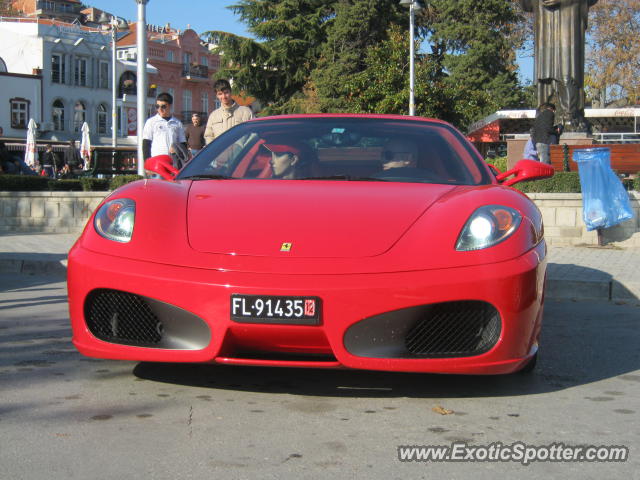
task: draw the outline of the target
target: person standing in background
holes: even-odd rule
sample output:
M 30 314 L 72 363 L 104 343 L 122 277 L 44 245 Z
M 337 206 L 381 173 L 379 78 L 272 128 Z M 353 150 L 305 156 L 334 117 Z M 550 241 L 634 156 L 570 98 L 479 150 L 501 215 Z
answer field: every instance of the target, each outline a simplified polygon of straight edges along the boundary
M 204 136 L 205 130 L 206 127 L 202 124 L 201 118 L 199 113 L 192 113 L 192 123 L 185 128 L 185 136 L 188 148 L 192 157 L 196 155 L 206 144 Z
M 182 143 L 186 149 L 186 139 L 182 123 L 172 115 L 172 109 L 173 97 L 168 93 L 160 93 L 157 97 L 155 106 L 158 113 L 147 120 L 144 125 L 143 132 L 143 151 L 145 160 L 148 158 L 160 155 L 170 155 L 172 153 L 172 145 L 175 143 Z
M 207 144 L 211 143 L 215 138 L 234 126 L 254 118 L 252 110 L 247 107 L 238 105 L 231 95 L 231 85 L 226 79 L 219 79 L 214 84 L 214 89 L 217 98 L 220 102 L 221 106 L 210 114 L 206 127 L 204 136 Z

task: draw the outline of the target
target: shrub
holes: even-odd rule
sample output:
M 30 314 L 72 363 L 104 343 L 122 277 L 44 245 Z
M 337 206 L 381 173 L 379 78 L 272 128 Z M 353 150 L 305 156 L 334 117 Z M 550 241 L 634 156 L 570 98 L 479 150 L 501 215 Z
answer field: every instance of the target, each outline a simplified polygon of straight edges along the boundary
M 60 180 L 49 179 L 48 184 L 48 189 L 51 191 L 82 191 L 82 186 L 80 180 L 74 179 L 58 179 Z
M 488 163 L 494 165 L 499 171 L 503 173 L 508 170 L 507 169 L 507 157 L 497 157 L 492 159 L 490 158 L 485 159 L 486 163 Z
M 513 186 L 525 193 L 581 193 L 581 186 L 578 172 L 556 172 L 552 178 L 519 183 Z
M 640 192 L 640 173 L 639 171 L 634 180 L 633 186 L 633 190 Z
M 47 186 L 50 179 L 47 177 L 28 175 L 12 175 L 4 174 L 0 176 L 0 191 L 36 191 L 47 190 Z
M 109 190 L 114 190 L 128 183 L 139 180 L 145 178 L 139 175 L 116 175 L 110 179 Z
M 105 179 L 89 177 L 83 177 L 79 179 L 82 187 L 82 191 L 105 191 L 109 190 L 109 185 L 110 179 Z

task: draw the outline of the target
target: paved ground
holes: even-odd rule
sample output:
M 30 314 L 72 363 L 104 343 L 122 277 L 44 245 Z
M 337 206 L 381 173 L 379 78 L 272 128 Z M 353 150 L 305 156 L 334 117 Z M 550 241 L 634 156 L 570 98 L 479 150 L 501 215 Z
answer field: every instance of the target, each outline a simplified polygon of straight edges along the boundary
M 553 298 L 573 298 L 624 301 L 640 301 L 640 249 L 621 249 L 613 247 L 550 247 L 549 254 L 547 296 Z M 65 275 L 66 255 L 78 235 L 72 234 L 1 234 L 0 239 L 0 273 L 49 274 Z
M 222 479 L 245 480 L 386 479 L 563 480 L 639 479 L 640 459 L 639 399 L 640 395 L 640 306 L 626 302 L 547 299 L 538 366 L 532 374 L 485 377 L 391 373 L 387 372 L 240 367 L 200 364 L 174 364 L 105 360 L 84 357 L 72 346 L 64 280 L 53 276 L 0 274 L 0 479 L 5 480 Z M 630 448 L 628 462 L 538 462 L 525 466 L 518 462 L 399 462 L 399 445 L 449 445 L 462 442 L 475 447 L 499 442 L 507 447 L 519 441 L 533 447 L 561 443 L 565 446 L 622 446 Z

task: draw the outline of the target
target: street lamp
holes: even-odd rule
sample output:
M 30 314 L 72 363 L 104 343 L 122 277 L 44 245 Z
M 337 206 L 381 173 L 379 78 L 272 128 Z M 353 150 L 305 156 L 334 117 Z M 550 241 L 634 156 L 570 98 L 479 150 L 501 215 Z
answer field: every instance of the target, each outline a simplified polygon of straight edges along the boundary
M 146 5 L 149 0 L 135 0 L 138 7 L 137 42 L 137 146 L 138 168 L 138 175 L 145 176 L 143 145 L 143 129 L 146 116 L 147 76 L 146 66 L 147 52 L 146 21 Z
M 123 19 L 112 15 L 110 19 L 104 11 L 97 22 L 110 26 L 112 45 L 112 80 L 111 84 L 112 90 L 112 107 L 111 111 L 112 119 L 111 125 L 112 135 L 112 147 L 117 147 L 117 69 L 116 67 L 117 63 L 116 54 L 117 50 L 116 46 L 117 34 L 118 30 L 128 30 L 128 23 Z
M 128 23 L 123 19 L 112 16 L 111 23 L 112 47 L 112 147 L 117 147 L 117 104 L 116 106 L 117 98 L 117 67 L 116 69 L 117 61 L 116 55 L 117 47 L 116 49 L 117 31 L 128 29 Z
M 407 6 L 409 7 L 410 17 L 410 88 L 409 111 L 409 115 L 415 116 L 415 100 L 414 96 L 415 82 L 414 76 L 415 46 L 414 34 L 415 12 L 422 10 L 424 8 L 418 0 L 401 0 L 399 5 Z

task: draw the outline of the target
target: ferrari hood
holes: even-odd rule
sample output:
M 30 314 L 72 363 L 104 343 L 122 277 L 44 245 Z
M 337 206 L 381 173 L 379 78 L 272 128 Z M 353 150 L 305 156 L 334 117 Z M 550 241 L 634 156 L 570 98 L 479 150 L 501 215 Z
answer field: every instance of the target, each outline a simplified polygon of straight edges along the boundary
M 390 249 L 425 211 L 454 186 L 399 183 L 330 181 L 270 181 L 217 180 L 193 182 L 189 194 L 187 210 L 187 225 L 189 242 L 192 248 L 200 252 L 235 255 L 322 258 L 353 258 L 379 255 Z

